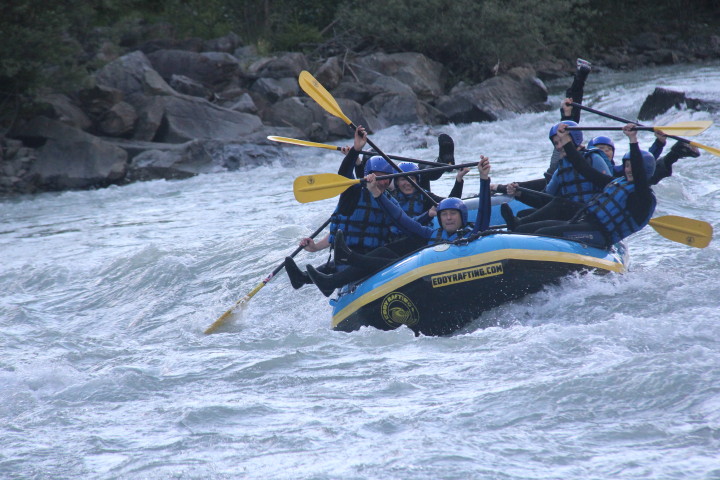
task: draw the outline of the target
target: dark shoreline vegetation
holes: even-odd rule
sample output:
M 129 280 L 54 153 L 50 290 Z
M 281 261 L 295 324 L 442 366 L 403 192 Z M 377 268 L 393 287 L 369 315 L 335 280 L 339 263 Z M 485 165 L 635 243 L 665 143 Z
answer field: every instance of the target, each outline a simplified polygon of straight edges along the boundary
M 590 58 L 599 68 L 628 69 L 645 66 L 706 61 L 720 59 L 720 15 L 714 1 L 673 0 L 660 3 L 641 0 L 629 4 L 617 0 L 477 1 L 473 0 L 371 1 L 362 2 L 318 0 L 95 0 L 87 2 L 23 0 L 0 5 L 0 28 L 6 47 L 0 53 L 0 194 L 97 187 L 153 178 L 180 178 L 215 168 L 228 169 L 264 161 L 278 153 L 262 141 L 268 128 L 287 127 L 286 135 L 322 141 L 344 135 L 345 131 L 321 115 L 295 91 L 298 70 L 309 69 L 365 124 L 379 128 L 400 123 L 440 124 L 449 122 L 492 121 L 504 112 L 536 111 L 543 108 L 543 80 L 571 75 L 576 57 Z M 193 128 L 180 124 L 182 116 L 199 120 Z M 392 108 L 394 117 L 382 111 Z M 103 166 L 94 158 L 105 158 Z

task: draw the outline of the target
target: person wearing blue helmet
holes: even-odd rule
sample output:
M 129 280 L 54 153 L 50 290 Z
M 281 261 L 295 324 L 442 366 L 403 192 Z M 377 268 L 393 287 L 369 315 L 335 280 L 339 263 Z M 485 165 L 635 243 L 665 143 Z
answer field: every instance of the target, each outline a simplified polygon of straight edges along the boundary
M 612 165 L 606 155 L 598 149 L 588 150 L 582 148 L 583 135 L 581 130 L 567 130 L 568 134 L 571 140 L 572 147 L 566 149 L 558 134 L 560 127 L 578 126 L 575 122 L 570 120 L 565 120 L 551 127 L 548 135 L 550 140 L 561 155 L 558 167 L 545 187 L 543 192 L 554 197 L 551 201 L 540 208 L 525 215 L 521 218 L 515 217 L 508 204 L 501 205 L 501 212 L 509 229 L 514 230 L 524 223 L 531 223 L 549 219 L 568 220 L 574 216 L 578 208 L 578 204 L 585 204 L 596 194 L 602 190 L 603 185 L 595 182 L 580 173 L 575 166 L 575 162 L 570 161 L 570 156 L 589 166 L 594 170 L 604 175 L 612 175 Z
M 605 183 L 603 190 L 583 206 L 574 217 L 568 221 L 558 220 L 547 220 L 523 225 L 516 231 L 559 237 L 578 241 L 601 248 L 607 248 L 645 227 L 655 211 L 656 199 L 650 185 L 650 180 L 654 174 L 656 161 L 655 157 L 647 151 L 641 150 L 637 142 L 636 124 L 628 124 L 622 128 L 630 143 L 630 151 L 623 157 L 624 175 L 618 178 L 600 173 L 572 155 L 568 156 L 580 172 L 595 181 Z M 558 141 L 567 151 L 572 150 L 570 136 L 565 127 L 559 127 L 558 132 Z
M 317 242 L 309 238 L 303 239 L 300 245 L 307 251 L 315 252 L 333 246 L 336 234 L 341 230 L 344 234 L 345 240 L 351 249 L 360 253 L 366 253 L 387 243 L 390 239 L 392 222 L 378 202 L 361 183 L 351 186 L 341 194 L 331 218 L 329 235 Z M 337 173 L 350 179 L 355 179 L 355 168 L 358 164 L 359 155 L 366 142 L 366 130 L 359 125 L 355 133 L 353 148 L 349 150 Z M 286 257 L 284 265 L 292 286 L 296 289 L 313 282 L 311 278 L 297 266 L 292 257 Z M 390 163 L 380 156 L 373 156 L 364 164 L 364 174 L 367 175 L 396 173 Z M 396 202 L 385 192 L 391 180 L 383 179 L 376 182 L 383 195 L 388 197 L 388 201 Z M 337 266 L 329 260 L 319 267 L 320 271 L 333 272 Z
M 478 167 L 481 176 L 480 189 L 480 203 L 475 224 L 469 224 L 467 207 L 461 199 L 452 197 L 442 200 L 437 208 L 439 228 L 425 226 L 408 216 L 398 205 L 385 196 L 382 189 L 372 175 L 368 177 L 368 189 L 399 227 L 411 237 L 427 245 L 442 242 L 448 242 L 469 237 L 488 228 L 491 215 L 490 211 L 491 205 L 489 183 L 490 160 L 482 155 Z M 336 249 L 343 250 L 349 267 L 329 276 L 308 265 L 308 274 L 321 291 L 327 296 L 336 288 L 360 279 L 381 269 L 397 260 L 400 255 L 386 247 L 381 247 L 364 255 L 346 248 L 341 235 L 338 235 Z
M 440 202 L 445 198 L 425 190 L 428 195 L 423 195 L 407 178 L 403 177 L 394 178 L 395 188 L 391 194 L 398 202 L 405 213 L 422 224 L 426 225 L 431 222 L 435 211 L 431 208 Z M 469 172 L 469 168 L 459 169 L 456 175 L 455 185 L 448 196 L 462 198 L 464 182 L 464 176 Z M 419 167 L 413 163 L 402 163 L 397 166 L 404 172 L 420 172 Z M 392 230 L 394 236 L 398 236 L 400 233 L 395 225 Z M 416 183 L 420 185 L 421 181 L 420 175 L 413 176 Z

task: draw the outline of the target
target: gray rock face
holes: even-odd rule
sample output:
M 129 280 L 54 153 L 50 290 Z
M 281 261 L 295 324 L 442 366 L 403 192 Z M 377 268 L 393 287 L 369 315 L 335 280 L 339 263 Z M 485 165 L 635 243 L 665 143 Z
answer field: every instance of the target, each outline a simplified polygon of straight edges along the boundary
M 253 47 L 241 47 L 239 37 L 230 35 L 214 41 L 157 41 L 144 44 L 137 50 L 112 60 L 94 75 L 94 85 L 70 95 L 46 94 L 43 114 L 1 138 L 3 162 L 0 172 L 0 193 L 88 188 L 158 178 L 178 178 L 276 161 L 290 162 L 292 157 L 264 139 L 268 134 L 322 141 L 353 138 L 351 128 L 301 91 L 297 76 L 304 70 L 312 71 L 352 122 L 374 131 L 397 124 L 430 125 L 494 120 L 515 113 L 544 109 L 547 92 L 532 70 L 516 70 L 474 86 L 459 86 L 446 93 L 444 66 L 418 53 L 376 53 L 364 56 L 342 55 L 313 64 L 301 53 L 282 53 L 262 58 Z M 656 49 L 647 54 L 663 54 Z
M 125 177 L 127 166 L 127 152 L 96 137 L 53 120 L 42 117 L 37 117 L 16 133 L 17 137 L 39 146 L 35 149 L 36 159 L 30 167 L 29 173 L 40 190 L 58 190 L 92 188 L 106 186 L 121 181 Z
M 638 119 L 644 121 L 651 120 L 673 108 L 679 109 L 688 108 L 693 110 L 715 112 L 720 111 L 720 103 L 687 97 L 685 92 L 656 87 L 652 94 L 646 98 L 641 107 L 638 115 Z

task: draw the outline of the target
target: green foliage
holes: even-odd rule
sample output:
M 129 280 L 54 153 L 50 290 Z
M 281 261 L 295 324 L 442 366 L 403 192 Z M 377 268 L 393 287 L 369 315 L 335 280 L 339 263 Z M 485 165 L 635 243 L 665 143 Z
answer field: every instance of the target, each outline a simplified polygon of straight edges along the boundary
M 71 1 L 46 2 L 41 0 L 29 0 L 22 2 L 4 2 L 0 8 L 0 36 L 3 40 L 4 47 L 0 52 L 0 94 L 5 95 L 31 91 L 47 83 L 51 83 L 58 86 L 70 82 L 78 76 L 72 74 L 77 57 L 81 52 L 80 45 L 68 34 L 70 25 L 77 20 L 71 13 L 70 5 Z
M 363 33 L 371 42 L 391 51 L 409 50 L 423 52 L 432 58 L 445 64 L 455 71 L 475 79 L 484 78 L 497 62 L 507 67 L 565 50 L 570 57 L 588 40 L 576 31 L 591 22 L 593 12 L 585 8 L 589 0 L 546 0 L 540 3 L 533 0 L 517 0 L 513 1 L 493 0 L 476 1 L 470 0 L 368 0 L 361 4 L 346 4 L 340 14 L 345 20 L 345 26 Z M 366 12 L 379 12 L 371 16 Z

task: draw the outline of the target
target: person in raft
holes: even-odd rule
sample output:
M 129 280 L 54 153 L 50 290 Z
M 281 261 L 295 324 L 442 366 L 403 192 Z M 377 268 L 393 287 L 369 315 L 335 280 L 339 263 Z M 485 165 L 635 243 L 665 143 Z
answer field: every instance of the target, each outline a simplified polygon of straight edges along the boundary
M 479 196 L 480 201 L 475 224 L 468 223 L 468 210 L 462 199 L 451 197 L 442 200 L 436 209 L 440 228 L 425 226 L 407 215 L 397 203 L 386 197 L 383 189 L 372 174 L 367 176 L 367 189 L 383 208 L 399 228 L 408 234 L 410 241 L 424 240 L 426 244 L 448 242 L 469 237 L 488 228 L 491 214 L 490 183 L 489 175 L 490 163 L 488 157 L 481 156 L 481 161 L 477 164 L 481 179 Z M 349 249 L 345 244 L 342 233 L 338 232 L 335 239 L 336 260 L 342 257 L 349 264 L 348 268 L 331 275 L 324 274 L 311 266 L 307 266 L 307 273 L 325 296 L 329 296 L 335 289 L 371 274 L 394 262 L 399 256 L 387 247 L 380 247 L 364 255 Z
M 623 133 L 629 138 L 630 150 L 623 158 L 624 175 L 618 178 L 603 174 L 571 155 L 566 156 L 584 176 L 598 183 L 602 178 L 605 183 L 603 190 L 592 199 L 569 221 L 547 220 L 523 225 L 515 231 L 566 238 L 602 248 L 607 248 L 643 228 L 648 224 L 656 207 L 656 199 L 649 182 L 653 176 L 656 166 L 656 159 L 651 153 L 641 150 L 637 141 L 637 130 L 634 130 L 635 124 L 628 124 L 623 127 Z M 575 149 L 566 126 L 560 125 L 558 129 L 558 143 L 568 152 Z
M 344 231 L 347 244 L 354 252 L 365 253 L 389 243 L 393 223 L 375 198 L 360 183 L 351 186 L 341 194 L 331 220 L 329 235 L 317 242 L 309 238 L 303 239 L 300 244 L 305 250 L 313 252 L 325 249 L 333 245 L 335 236 L 340 231 Z M 357 160 L 367 140 L 365 128 L 359 125 L 355 132 L 353 148 L 349 149 L 338 171 L 339 175 L 354 179 Z M 312 283 L 312 279 L 300 269 L 291 257 L 286 257 L 284 265 L 293 287 L 299 289 L 304 285 Z M 376 174 L 381 175 L 395 173 L 393 168 L 383 157 L 373 156 L 364 163 L 364 175 Z M 390 183 L 389 179 L 376 181 L 377 187 L 388 201 L 397 203 L 385 191 Z M 326 272 L 333 272 L 336 268 L 335 264 L 329 260 L 317 269 Z

